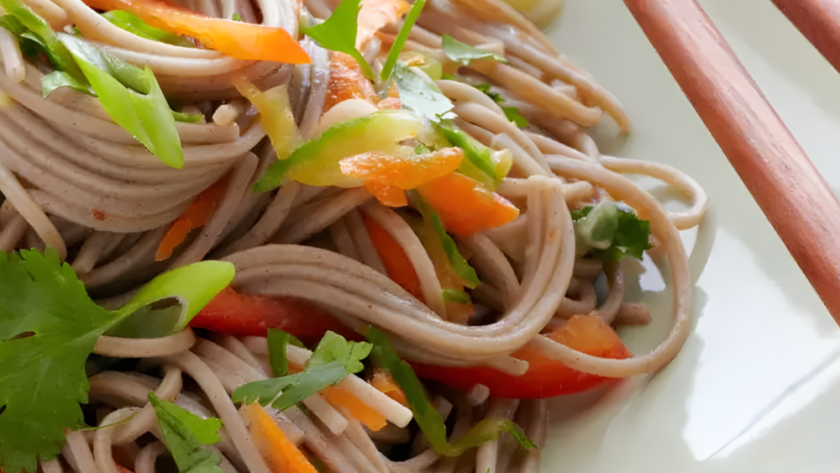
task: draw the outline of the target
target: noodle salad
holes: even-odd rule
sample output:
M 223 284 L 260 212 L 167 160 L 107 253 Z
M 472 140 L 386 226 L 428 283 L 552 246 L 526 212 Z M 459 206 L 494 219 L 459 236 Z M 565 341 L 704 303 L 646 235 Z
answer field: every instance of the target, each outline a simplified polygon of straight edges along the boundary
M 606 118 L 629 134 L 630 120 L 615 98 L 559 52 L 529 20 L 500 0 L 125 0 L 0 0 L 0 291 L 0 469 L 6 473 L 247 473 L 538 472 L 547 428 L 547 399 L 592 389 L 614 379 L 655 372 L 674 358 L 690 334 L 691 300 L 688 262 L 678 231 L 698 226 L 708 205 L 706 195 L 693 179 L 666 165 L 602 155 L 587 130 Z M 647 306 L 625 301 L 622 260 L 646 254 L 667 266 L 674 297 L 672 329 L 651 353 L 631 354 L 613 327 L 650 323 Z M 680 189 L 693 202 L 688 210 L 672 213 L 623 174 L 645 174 Z

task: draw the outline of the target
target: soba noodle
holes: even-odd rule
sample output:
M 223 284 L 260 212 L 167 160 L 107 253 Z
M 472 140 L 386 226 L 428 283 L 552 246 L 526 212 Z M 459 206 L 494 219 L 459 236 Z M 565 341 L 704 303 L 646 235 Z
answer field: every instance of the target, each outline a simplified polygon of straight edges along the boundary
M 80 0 L 24 0 L 57 31 L 74 24 L 85 38 L 118 58 L 153 70 L 166 98 L 187 113 L 202 113 L 205 123 L 177 123 L 184 154 L 184 169 L 169 168 L 109 117 L 96 98 L 63 87 L 42 98 L 43 70 L 24 56 L 14 35 L 0 27 L 1 88 L 13 101 L 0 109 L 0 190 L 6 199 L 0 208 L 0 251 L 51 247 L 75 270 L 94 297 L 114 306 L 158 273 L 209 258 L 230 261 L 237 269 L 233 285 L 240 293 L 307 300 L 359 333 L 371 324 L 387 334 L 400 355 L 413 362 L 445 367 L 486 367 L 521 376 L 530 365 L 511 355 L 528 344 L 541 355 L 584 373 L 616 378 L 655 372 L 674 358 L 690 334 L 691 292 L 687 258 L 678 232 L 699 225 L 707 207 L 706 195 L 693 179 L 667 165 L 602 155 L 586 131 L 608 115 L 624 133 L 630 131 L 630 119 L 616 99 L 564 56 L 526 19 L 497 0 L 429 0 L 403 49 L 440 58 L 443 35 L 504 56 L 508 62 L 475 61 L 458 69 L 464 77 L 493 84 L 493 91 L 530 123 L 523 129 L 512 122 L 498 102 L 466 81 L 442 79 L 434 83 L 454 105 L 455 123 L 484 146 L 511 152 L 514 167 L 495 191 L 517 205 L 522 215 L 506 225 L 455 238 L 483 283 L 469 293 L 476 305 L 471 323 L 451 323 L 435 263 L 404 214 L 380 203 L 364 188 L 315 187 L 293 181 L 262 195 L 248 190 L 277 158 L 254 108 L 234 87 L 232 78 L 243 75 L 261 90 L 287 85 L 294 119 L 304 140 L 314 138 L 334 124 L 379 110 L 367 100 L 349 101 L 322 118 L 330 94 L 332 54 L 308 38 L 301 42 L 313 62 L 300 66 L 234 59 L 211 49 L 181 47 L 147 39 L 113 25 Z M 168 337 L 149 339 L 99 338 L 94 351 L 101 356 L 142 360 L 125 369 L 104 370 L 90 377 L 90 399 L 97 412 L 99 431 L 68 431 L 60 459 L 40 463 L 44 473 L 118 473 L 123 465 L 139 473 L 163 471 L 167 450 L 147 395 L 150 391 L 203 418 L 218 417 L 223 421 L 222 440 L 211 449 L 220 453 L 224 472 L 275 472 L 256 446 L 230 395 L 241 385 L 273 377 L 266 338 L 233 336 L 187 330 Z M 441 456 L 410 425 L 413 412 L 356 375 L 350 375 L 338 385 L 388 420 L 387 428 L 369 431 L 350 413 L 316 393 L 284 412 L 268 411 L 289 439 L 333 472 L 407 473 L 424 472 L 538 472 L 540 453 L 510 446 L 507 436 L 485 443 L 457 458 Z M 655 350 L 623 360 L 584 354 L 545 335 L 579 314 L 598 317 L 607 324 L 646 324 L 652 316 L 644 305 L 624 301 L 624 276 L 619 265 L 576 255 L 576 234 L 571 211 L 609 199 L 624 202 L 649 223 L 657 253 L 663 256 L 674 294 L 671 331 Z M 497 398 L 481 383 L 464 392 L 433 384 L 429 386 L 454 441 L 484 417 L 515 419 L 539 447 L 546 441 L 547 401 Z M 297 37 L 300 14 L 323 21 L 337 7 L 338 1 L 182 0 L 179 4 L 209 16 L 280 27 Z M 200 194 L 219 181 L 224 185 L 211 217 L 166 259 L 156 262 L 156 251 L 170 226 Z M 392 278 L 365 222 L 374 221 L 402 249 L 419 282 L 417 298 Z M 671 212 L 621 173 L 647 175 L 677 188 L 692 201 L 687 211 Z M 401 25 L 387 25 L 361 51 L 379 69 Z M 289 361 L 303 366 L 312 354 L 307 350 L 289 345 Z M 610 291 L 598 297 L 595 281 L 604 274 Z

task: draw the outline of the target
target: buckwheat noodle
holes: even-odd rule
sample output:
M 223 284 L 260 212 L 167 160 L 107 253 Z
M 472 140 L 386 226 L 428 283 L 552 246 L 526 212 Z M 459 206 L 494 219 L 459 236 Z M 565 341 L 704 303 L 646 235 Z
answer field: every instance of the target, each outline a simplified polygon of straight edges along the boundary
M 484 283 L 471 293 L 484 323 L 468 325 L 449 322 L 434 265 L 414 231 L 395 211 L 378 203 L 365 189 L 318 188 L 292 182 L 271 193 L 256 194 L 247 190 L 276 158 L 253 108 L 235 89 L 230 80 L 241 73 L 262 89 L 287 84 L 294 114 L 304 139 L 317 135 L 329 88 L 331 54 L 307 38 L 302 43 L 313 63 L 300 66 L 237 60 L 207 49 L 179 47 L 145 39 L 112 25 L 80 0 L 24 0 L 57 30 L 75 24 L 85 37 L 121 59 L 152 69 L 168 99 L 183 104 L 182 111 L 204 113 L 209 123 L 177 123 L 186 162 L 181 171 L 167 167 L 109 118 L 96 99 L 63 87 L 42 99 L 40 81 L 44 73 L 23 57 L 15 37 L 0 28 L 0 89 L 13 100 L 0 110 L 0 190 L 6 198 L 0 209 L 0 250 L 53 247 L 74 268 L 93 295 L 116 301 L 160 272 L 207 258 L 223 259 L 236 264 L 235 286 L 240 292 L 305 299 L 325 309 L 350 328 L 361 330 L 371 323 L 388 334 L 402 357 L 441 366 L 488 366 L 513 374 L 525 373 L 528 364 L 509 355 L 530 342 L 545 355 L 582 372 L 619 378 L 654 372 L 673 359 L 689 336 L 691 295 L 687 256 L 677 232 L 700 224 L 708 198 L 693 179 L 667 165 L 602 155 L 586 131 L 608 114 L 623 132 L 630 132 L 630 120 L 616 99 L 560 53 L 529 21 L 498 0 L 429 0 L 404 49 L 440 56 L 441 34 L 504 55 L 509 62 L 477 61 L 459 71 L 488 83 L 531 124 L 522 130 L 510 122 L 498 104 L 473 86 L 452 80 L 436 81 L 441 91 L 454 102 L 457 125 L 488 147 L 513 153 L 513 170 L 496 191 L 521 207 L 521 217 L 509 224 L 459 239 Z M 139 473 L 161 472 L 166 449 L 146 394 L 150 391 L 202 417 L 214 416 L 223 420 L 222 441 L 211 448 L 221 453 L 224 472 L 270 473 L 229 395 L 240 385 L 272 376 L 264 338 L 238 338 L 189 330 L 163 339 L 99 339 L 95 352 L 109 357 L 141 359 L 137 371 L 102 371 L 90 377 L 90 398 L 98 408 L 100 430 L 68 432 L 61 458 L 40 465 L 44 473 L 118 473 L 122 461 Z M 486 443 L 459 458 L 442 458 L 407 427 L 412 413 L 353 374 L 339 384 L 388 419 L 388 427 L 374 433 L 317 394 L 304 401 L 308 414 L 297 407 L 271 414 L 292 441 L 320 459 L 329 471 L 383 473 L 538 472 L 540 453 L 500 448 L 504 440 Z M 570 210 L 608 197 L 626 203 L 650 224 L 658 255 L 663 255 L 674 294 L 671 331 L 654 351 L 621 361 L 588 356 L 540 334 L 575 315 L 592 314 L 611 324 L 645 324 L 652 318 L 644 305 L 624 302 L 624 277 L 618 266 L 575 256 L 575 235 Z M 467 392 L 435 387 L 436 406 L 451 423 L 453 440 L 487 415 L 515 419 L 540 447 L 545 442 L 547 402 L 493 398 L 485 386 L 477 385 Z M 335 0 L 181 0 L 182 5 L 212 17 L 229 18 L 236 12 L 245 21 L 284 28 L 296 36 L 302 12 L 323 19 L 338 5 Z M 200 193 L 223 178 L 225 189 L 210 220 L 167 260 L 156 263 L 154 254 L 167 228 Z M 399 244 L 416 270 L 424 303 L 390 279 L 362 220 L 373 219 Z M 672 213 L 621 173 L 648 175 L 675 187 L 692 200 L 688 210 Z M 400 24 L 383 29 L 364 51 L 369 60 L 388 50 Z M 413 445 L 410 457 L 398 462 L 384 455 L 399 445 Z M 599 305 L 595 281 L 604 273 L 610 292 Z M 290 346 L 289 359 L 305 364 L 310 352 Z

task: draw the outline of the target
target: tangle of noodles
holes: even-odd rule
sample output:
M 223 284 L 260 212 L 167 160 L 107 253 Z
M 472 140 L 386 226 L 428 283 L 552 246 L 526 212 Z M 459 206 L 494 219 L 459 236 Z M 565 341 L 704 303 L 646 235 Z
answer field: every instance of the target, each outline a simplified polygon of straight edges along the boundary
M 57 30 L 74 23 L 84 36 L 120 59 L 152 70 L 168 100 L 187 113 L 202 113 L 205 123 L 177 123 L 184 154 L 184 169 L 169 168 L 112 121 L 96 98 L 63 87 L 42 98 L 43 69 L 23 55 L 14 36 L 0 27 L 0 89 L 13 100 L 0 111 L 0 250 L 53 248 L 76 271 L 92 296 L 107 306 L 119 306 L 137 287 L 161 272 L 206 259 L 220 259 L 236 265 L 234 288 L 243 294 L 305 301 L 359 333 L 371 324 L 386 333 L 401 356 L 415 363 L 450 369 L 484 367 L 517 377 L 529 371 L 529 361 L 510 355 L 527 346 L 540 356 L 586 374 L 617 378 L 655 372 L 674 358 L 690 334 L 691 300 L 688 261 L 678 231 L 698 226 L 707 208 L 706 195 L 693 179 L 667 165 L 602 155 L 587 130 L 608 115 L 624 133 L 630 131 L 629 118 L 615 98 L 561 54 L 528 20 L 497 0 L 429 0 L 403 49 L 440 58 L 443 35 L 505 56 L 507 62 L 475 61 L 457 70 L 462 80 L 438 79 L 436 85 L 454 105 L 455 123 L 482 145 L 511 152 L 514 166 L 495 191 L 518 207 L 520 216 L 507 224 L 455 238 L 483 283 L 468 292 L 475 309 L 469 321 L 451 322 L 436 264 L 403 211 L 383 206 L 364 188 L 315 187 L 293 181 L 265 194 L 248 190 L 277 158 L 255 109 L 232 83 L 242 75 L 262 90 L 285 84 L 301 137 L 309 140 L 334 124 L 378 109 L 359 97 L 324 115 L 333 98 L 337 56 L 305 37 L 301 44 L 313 62 L 300 66 L 235 59 L 209 49 L 179 47 L 136 36 L 112 24 L 79 0 L 24 0 Z M 124 466 L 138 473 L 166 472 L 167 448 L 146 395 L 151 392 L 199 416 L 222 419 L 221 442 L 211 447 L 225 472 L 269 473 L 275 470 L 260 453 L 230 395 L 238 386 L 272 377 L 266 338 L 187 330 L 165 338 L 129 339 L 102 336 L 95 345 L 96 355 L 134 360 L 91 375 L 89 415 L 96 415 L 99 431 L 69 431 L 59 459 L 40 463 L 44 473 L 119 473 Z M 539 472 L 540 452 L 523 450 L 504 435 L 456 457 L 443 457 L 411 426 L 412 412 L 372 386 L 361 376 L 350 375 L 338 384 L 389 421 L 379 432 L 367 429 L 350 412 L 318 393 L 282 412 L 269 412 L 290 441 L 333 472 L 516 472 Z M 549 336 L 577 316 L 597 317 L 605 325 L 646 324 L 652 316 L 643 304 L 626 302 L 621 266 L 578 254 L 572 211 L 607 200 L 622 201 L 650 226 L 655 256 L 665 263 L 674 294 L 671 331 L 654 351 L 627 358 L 603 358 L 579 351 Z M 479 382 L 466 391 L 432 383 L 427 386 L 454 442 L 485 417 L 513 419 L 540 448 L 546 440 L 547 402 L 543 399 L 504 399 Z M 180 5 L 206 15 L 283 28 L 297 38 L 300 14 L 323 21 L 338 6 L 335 0 L 180 0 Z M 155 257 L 168 230 L 195 200 L 217 182 L 221 190 L 210 217 L 165 259 Z M 687 211 L 670 212 L 622 173 L 647 175 L 679 189 L 692 201 Z M 394 280 L 371 225 L 379 226 L 404 254 L 418 281 L 414 291 Z M 385 26 L 362 51 L 377 69 L 395 40 L 400 24 Z M 501 104 L 471 84 L 488 82 L 506 107 L 514 106 L 529 125 L 522 129 L 509 120 Z M 312 353 L 290 345 L 289 360 L 303 366 Z M 599 295 L 596 280 L 604 275 L 609 292 Z

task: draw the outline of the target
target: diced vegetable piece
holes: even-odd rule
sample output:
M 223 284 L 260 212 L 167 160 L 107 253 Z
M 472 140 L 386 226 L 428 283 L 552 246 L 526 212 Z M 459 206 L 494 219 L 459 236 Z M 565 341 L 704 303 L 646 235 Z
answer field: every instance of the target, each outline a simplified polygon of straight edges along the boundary
M 387 370 L 376 368 L 369 382 L 373 387 L 403 405 L 408 407 L 408 402 L 404 392 Z
M 458 168 L 463 158 L 463 151 L 458 148 L 446 148 L 441 150 L 424 154 L 404 156 L 393 156 L 377 152 L 365 153 L 342 159 L 339 164 L 342 175 L 364 179 L 365 187 L 385 205 L 396 207 L 402 206 L 407 204 L 404 193 L 400 190 L 411 190 L 425 183 L 453 172 Z M 398 199 L 392 198 L 396 194 Z
M 414 147 L 403 144 L 405 140 L 423 139 L 435 135 L 429 124 L 421 118 L 409 112 L 401 111 L 381 111 L 341 123 L 331 128 L 316 139 L 307 143 L 296 150 L 288 159 L 275 162 L 268 173 L 283 179 L 292 179 L 307 185 L 318 186 L 358 187 L 364 183 L 362 179 L 344 175 L 341 171 L 339 163 L 345 157 L 372 152 L 377 152 L 395 156 L 411 156 L 414 152 Z
M 307 64 L 311 62 L 309 57 L 294 38 L 285 29 L 209 17 L 180 6 L 160 0 L 85 0 L 88 6 L 106 11 L 119 10 L 127 11 L 137 16 L 150 26 L 176 34 L 194 38 L 208 48 L 216 50 L 236 59 L 271 61 L 294 64 Z M 86 36 L 99 39 L 96 32 L 83 30 Z
M 345 408 L 349 414 L 372 430 L 377 431 L 381 430 L 387 424 L 387 420 L 383 415 L 364 403 L 356 396 L 336 386 L 331 386 L 321 392 L 321 394 L 330 404 Z
M 372 242 L 384 264 L 389 277 L 420 301 L 424 300 L 418 276 L 411 262 L 402 247 L 374 220 L 363 214 L 363 220 Z
M 508 398 L 525 399 L 549 398 L 569 394 L 586 391 L 604 383 L 608 378 L 576 371 L 559 362 L 546 357 L 536 348 L 529 344 L 511 356 L 529 362 L 529 370 L 522 376 L 513 376 L 488 367 L 463 368 L 434 366 L 418 363 L 411 364 L 421 378 L 438 380 L 457 389 L 467 390 L 477 383 L 488 387 L 492 396 Z M 604 358 L 625 359 L 632 356 L 610 326 L 595 316 L 579 315 L 573 317 L 562 327 L 547 335 L 557 342 L 587 354 Z
M 307 344 L 316 344 L 327 331 L 333 331 L 349 339 L 360 339 L 359 335 L 347 328 L 326 312 L 302 300 L 289 297 L 271 297 L 238 293 L 230 287 L 219 293 L 191 322 L 191 326 L 239 337 L 244 336 L 266 336 L 269 327 L 279 329 L 294 335 Z
M 171 257 L 174 251 L 186 238 L 192 230 L 204 226 L 214 212 L 217 204 L 223 194 L 227 184 L 227 179 L 221 179 L 197 196 L 185 212 L 172 223 L 159 244 L 155 257 L 155 261 L 162 261 Z
M 496 165 L 493 160 L 491 150 L 468 135 L 449 121 L 440 123 L 439 128 L 442 133 L 451 144 L 464 150 L 466 159 L 462 164 L 460 172 L 482 183 L 491 189 L 494 189 L 496 184 Z
M 519 214 L 519 210 L 506 199 L 488 189 L 479 182 L 458 173 L 453 173 L 425 184 L 417 188 L 418 192 L 438 214 L 446 230 L 456 235 L 467 236 L 482 230 L 506 224 L 515 219 Z
M 264 408 L 258 404 L 254 403 L 243 406 L 242 413 L 249 426 L 249 432 L 253 441 L 261 455 L 268 463 L 273 473 L 317 473 L 315 467 L 308 461 L 304 455 L 287 437 Z

